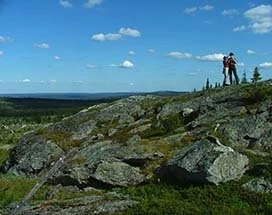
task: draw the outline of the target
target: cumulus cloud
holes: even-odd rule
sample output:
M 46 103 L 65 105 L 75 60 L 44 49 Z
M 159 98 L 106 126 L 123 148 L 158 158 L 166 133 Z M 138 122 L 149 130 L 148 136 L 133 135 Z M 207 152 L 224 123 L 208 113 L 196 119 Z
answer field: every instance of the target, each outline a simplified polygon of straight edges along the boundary
M 225 55 L 221 53 L 213 53 L 215 54 L 211 54 L 202 56 L 196 56 L 197 61 L 198 60 L 205 61 L 222 61 L 222 60 Z
M 126 60 L 121 64 L 118 66 L 121 68 L 130 69 L 134 67 L 134 64 L 131 62 L 127 60 Z
M 270 5 L 259 5 L 259 6 L 252 8 L 248 10 L 244 13 L 244 15 L 249 21 L 249 27 L 254 33 L 261 34 L 270 33 L 272 30 L 272 6 Z
M 3 36 L 0 35 L 0 43 L 3 43 L 12 42 L 13 40 L 11 37 Z
M 59 56 L 54 56 L 54 59 L 57 60 L 61 60 L 61 57 Z
M 34 47 L 42 49 L 48 49 L 49 48 L 49 44 L 45 43 L 42 43 L 38 44 L 34 44 Z
M 205 11 L 209 11 L 214 10 L 214 6 L 210 5 L 205 5 L 203 6 L 198 6 L 200 7 L 193 6 L 195 7 L 186 8 L 184 9 L 184 13 L 189 14 L 191 14 L 197 12 L 199 10 Z
M 184 9 L 184 13 L 189 14 L 196 12 L 198 8 L 196 7 L 192 7 L 190 8 L 186 8 Z
M 136 54 L 134 50 L 133 52 L 132 50 L 127 53 L 130 55 L 135 55 Z
M 199 10 L 210 11 L 214 9 L 214 6 L 210 5 L 207 5 L 199 7 Z
M 119 33 L 126 36 L 136 37 L 140 37 L 141 35 L 141 34 L 138 30 L 129 28 L 120 28 Z
M 87 64 L 86 66 L 88 69 L 92 69 L 96 68 L 96 65 L 91 64 Z
M 135 37 L 140 37 L 141 35 L 141 34 L 138 30 L 129 28 L 120 28 L 119 33 L 111 33 L 103 34 L 105 33 L 94 34 L 91 38 L 91 39 L 96 41 L 100 41 L 100 42 L 109 40 L 110 41 L 119 40 L 126 36 Z
M 86 8 L 92 8 L 98 5 L 99 5 L 105 1 L 103 0 L 87 0 L 87 1 L 83 6 Z
M 50 84 L 55 84 L 57 81 L 55 79 L 49 80 L 48 84 L 49 83 Z
M 257 53 L 255 51 L 248 49 L 247 52 L 247 54 L 251 55 Z
M 243 26 L 240 26 L 233 28 L 233 32 L 238 32 L 245 31 L 246 30 L 246 26 L 242 25 Z
M 4 55 L 4 52 L 0 50 L 0 56 Z
M 118 34 L 108 33 L 109 34 L 98 33 L 100 34 L 96 34 L 92 36 L 92 40 L 99 41 L 104 41 L 108 40 L 111 41 L 118 40 L 122 38 L 122 35 Z
M 73 6 L 69 1 L 65 0 L 60 0 L 59 3 L 59 4 L 65 8 L 72 8 Z
M 149 51 L 147 52 L 151 53 L 155 53 L 156 52 L 155 49 L 151 49 L 153 48 L 147 50 Z
M 21 80 L 18 82 L 25 83 L 30 83 L 31 81 L 31 80 L 27 78 L 22 80 Z
M 168 56 L 173 58 L 178 59 L 191 58 L 192 56 L 192 54 L 188 53 L 183 53 L 176 51 L 168 53 Z
M 236 9 L 226 9 L 222 11 L 222 15 L 225 16 L 232 16 L 239 15 L 239 11 Z
M 265 69 L 272 69 L 272 62 L 263 62 L 265 63 L 261 63 L 259 66 L 260 68 Z

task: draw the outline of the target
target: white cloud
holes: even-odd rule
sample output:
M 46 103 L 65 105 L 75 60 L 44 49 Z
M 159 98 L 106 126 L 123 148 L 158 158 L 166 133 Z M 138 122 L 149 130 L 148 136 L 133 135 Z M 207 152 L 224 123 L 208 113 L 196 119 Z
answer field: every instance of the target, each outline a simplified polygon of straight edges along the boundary
M 118 66 L 121 68 L 130 69 L 134 67 L 134 64 L 127 60 L 126 60 L 121 64 Z
M 135 55 L 136 54 L 134 50 L 133 52 L 132 50 L 127 53 L 130 55 Z
M 91 64 L 87 64 L 86 66 L 88 69 L 92 69 L 96 68 L 96 65 Z
M 155 49 L 151 49 L 153 48 L 147 50 L 149 51 L 147 52 L 151 53 L 155 53 L 156 52 Z
M 237 32 L 244 31 L 246 30 L 246 26 L 242 25 L 243 26 L 240 26 L 233 28 L 233 32 Z
M 255 51 L 248 49 L 247 52 L 247 54 L 251 55 L 257 53 Z
M 197 56 L 196 58 L 197 60 L 206 61 L 222 61 L 222 60 L 225 55 L 221 53 L 213 53 L 215 54 L 211 54 L 203 56 Z
M 236 9 L 227 9 L 226 11 L 226 9 L 222 11 L 222 15 L 225 16 L 232 16 L 239 15 L 239 11 Z
M 11 37 L 3 36 L 0 35 L 0 43 L 3 43 L 12 42 L 13 40 Z
M 54 80 L 49 80 L 49 84 L 55 84 L 57 81 L 53 79 Z
M 59 4 L 65 8 L 72 8 L 73 6 L 69 1 L 65 0 L 60 0 L 59 3 Z
M 237 65 L 241 67 L 244 67 L 245 65 L 245 63 L 243 62 L 239 62 Z
M 191 14 L 197 12 L 199 10 L 205 11 L 209 11 L 214 10 L 214 6 L 210 5 L 206 5 L 197 7 L 195 6 L 190 8 L 186 8 L 184 9 L 184 13 L 189 14 Z
M 198 8 L 196 7 L 192 7 L 190 8 L 186 8 L 184 9 L 184 13 L 189 14 L 196 12 Z
M 264 62 L 266 63 L 261 63 L 259 66 L 260 68 L 265 69 L 272 69 L 272 62 Z
M 129 28 L 120 28 L 119 33 L 126 36 L 136 37 L 140 37 L 141 35 L 141 34 L 138 30 Z
M 272 6 L 270 5 L 259 5 L 259 6 L 252 8 L 248 10 L 244 13 L 244 16 L 249 20 L 249 24 L 250 28 L 254 33 L 261 34 L 270 33 L 272 30 Z
M 101 2 L 102 4 L 104 0 L 87 0 L 87 1 L 84 5 L 85 8 L 92 8 L 96 6 L 101 4 Z
M 110 41 L 119 40 L 123 38 L 125 36 L 136 37 L 140 37 L 141 35 L 141 34 L 138 30 L 129 28 L 120 28 L 119 33 L 113 33 L 103 34 L 105 33 L 94 34 L 91 38 L 91 39 L 96 41 L 100 41 L 100 42 L 109 40 Z
M 176 51 L 172 52 L 171 52 L 167 54 L 168 56 L 174 58 L 178 59 L 191 58 L 192 56 L 192 54 L 188 53 L 183 53 Z
M 31 80 L 27 78 L 22 80 L 18 81 L 20 82 L 25 83 L 30 83 L 31 81 Z
M 59 56 L 54 56 L 54 59 L 57 60 L 61 60 L 61 57 Z
M 92 40 L 98 41 L 102 41 L 100 42 L 108 40 L 112 41 L 121 39 L 122 37 L 123 36 L 119 34 L 107 33 L 109 34 L 98 33 L 100 34 L 96 34 L 92 36 Z
M 34 47 L 44 49 L 48 49 L 49 48 L 49 44 L 45 43 L 42 43 L 38 44 L 34 44 Z
M 0 56 L 4 55 L 4 52 L 0 50 Z
M 210 11 L 214 9 L 214 6 L 210 5 L 207 5 L 199 7 L 199 10 Z

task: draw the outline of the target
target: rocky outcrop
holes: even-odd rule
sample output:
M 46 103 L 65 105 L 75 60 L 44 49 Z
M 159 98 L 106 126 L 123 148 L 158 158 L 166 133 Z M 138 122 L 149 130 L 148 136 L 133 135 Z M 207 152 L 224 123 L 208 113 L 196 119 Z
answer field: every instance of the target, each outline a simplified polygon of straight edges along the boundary
M 178 183 L 208 183 L 217 184 L 233 180 L 239 179 L 243 174 L 246 170 L 248 162 L 248 158 L 245 156 L 240 154 L 229 147 L 222 145 L 219 140 L 213 137 L 208 137 L 193 143 L 188 147 L 178 152 L 176 156 L 172 159 L 168 161 L 166 165 L 159 170 L 160 174 L 165 178 L 170 178 L 174 177 Z
M 20 209 L 16 214 L 35 215 L 37 214 L 42 215 L 76 215 L 80 214 L 84 215 L 95 214 L 97 215 L 112 214 L 123 211 L 138 203 L 132 200 L 127 196 L 122 195 L 112 192 L 104 193 L 100 191 L 96 191 L 91 195 L 84 197 L 64 200 L 60 201 L 54 199 L 45 201 L 41 203 L 34 205 L 22 205 Z M 17 205 L 15 204 L 9 208 L 9 214 L 14 214 L 14 211 Z M 72 192 L 76 195 L 83 192 L 75 189 Z
M 257 104 L 247 104 L 248 92 L 238 86 L 232 86 L 227 88 L 176 97 L 142 96 L 134 96 L 107 104 L 96 105 L 83 110 L 56 123 L 47 125 L 27 134 L 21 136 L 18 143 L 11 151 L 8 159 L 1 165 L 1 172 L 38 178 L 47 173 L 57 160 L 73 147 L 76 153 L 64 162 L 62 167 L 55 171 L 49 178 L 48 182 L 55 185 L 74 186 L 82 190 L 93 188 L 106 188 L 135 186 L 155 180 L 157 176 L 169 182 L 174 182 L 180 185 L 187 184 L 212 184 L 216 185 L 233 180 L 239 180 L 248 168 L 248 158 L 241 153 L 250 153 L 249 157 L 253 156 L 267 158 L 272 149 L 272 105 L 271 100 L 267 99 Z M 108 214 L 128 208 L 135 203 L 128 199 L 110 196 L 114 201 L 105 201 L 104 197 L 93 195 L 88 197 L 66 201 L 63 207 L 62 202 L 57 202 L 55 206 L 49 200 L 43 205 L 30 206 L 25 210 L 25 214 Z M 252 190 L 270 190 L 270 184 L 258 180 L 244 186 Z
M 272 148 L 272 125 L 271 118 L 272 114 L 271 107 L 272 107 L 270 103 L 266 103 L 261 105 L 261 107 L 254 112 L 243 117 L 240 117 L 232 120 L 219 126 L 218 131 L 223 134 L 229 141 L 232 146 L 238 146 L 251 149 L 263 149 L 269 152 Z

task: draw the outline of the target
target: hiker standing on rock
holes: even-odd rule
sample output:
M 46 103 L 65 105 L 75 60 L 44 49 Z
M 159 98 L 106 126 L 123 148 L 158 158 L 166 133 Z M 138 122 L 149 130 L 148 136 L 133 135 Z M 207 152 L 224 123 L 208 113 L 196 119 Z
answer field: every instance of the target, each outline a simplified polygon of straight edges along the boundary
M 224 77 L 223 82 L 223 86 L 227 86 L 228 85 L 227 82 L 227 78 L 229 75 L 229 65 L 228 58 L 229 57 L 225 56 L 223 58 L 223 71 Z
M 233 53 L 231 52 L 229 55 L 228 62 L 229 66 L 229 70 L 230 84 L 232 84 L 232 74 L 234 75 L 236 84 L 239 84 L 239 78 L 237 72 L 236 65 L 238 61 L 235 57 Z

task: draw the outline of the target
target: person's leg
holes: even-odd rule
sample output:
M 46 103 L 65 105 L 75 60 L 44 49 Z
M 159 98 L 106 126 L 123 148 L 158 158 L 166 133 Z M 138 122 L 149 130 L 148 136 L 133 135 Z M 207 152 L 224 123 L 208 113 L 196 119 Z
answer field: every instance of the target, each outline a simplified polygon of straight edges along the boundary
M 230 83 L 232 86 L 232 68 L 230 66 L 229 71 L 229 75 Z
M 226 68 L 223 68 L 223 73 L 224 77 L 223 82 L 223 86 L 226 86 L 226 79 L 227 77 L 226 72 Z
M 236 84 L 239 84 L 239 78 L 237 74 L 237 70 L 236 67 L 233 67 L 233 73 L 235 78 Z

